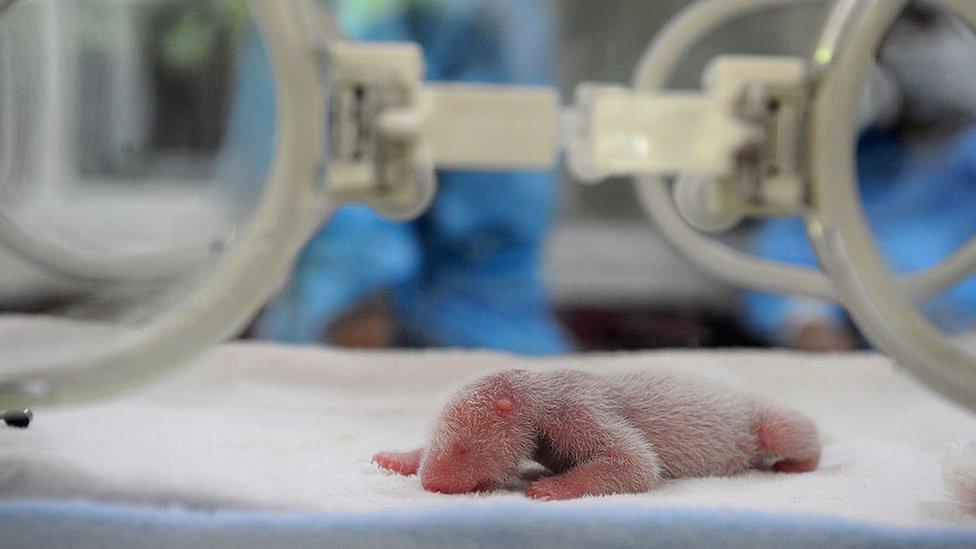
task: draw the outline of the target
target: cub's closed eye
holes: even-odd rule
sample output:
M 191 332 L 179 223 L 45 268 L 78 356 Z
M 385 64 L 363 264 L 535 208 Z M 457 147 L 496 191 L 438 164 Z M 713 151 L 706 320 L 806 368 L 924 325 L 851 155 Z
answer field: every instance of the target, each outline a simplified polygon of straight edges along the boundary
M 460 456 L 468 453 L 470 449 L 467 445 L 458 443 L 454 445 L 451 450 L 452 454 L 456 456 Z

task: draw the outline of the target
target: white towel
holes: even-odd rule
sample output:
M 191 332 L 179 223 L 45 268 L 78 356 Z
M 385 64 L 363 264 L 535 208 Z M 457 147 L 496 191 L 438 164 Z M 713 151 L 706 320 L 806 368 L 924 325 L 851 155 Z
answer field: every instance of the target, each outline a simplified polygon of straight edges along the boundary
M 617 368 L 671 368 L 695 370 L 793 406 L 812 416 L 824 433 L 825 453 L 819 472 L 797 475 L 751 472 L 731 478 L 682 479 L 668 482 L 651 493 L 536 505 L 592 506 L 614 504 L 654 507 L 709 507 L 837 517 L 895 526 L 958 526 L 976 529 L 976 516 L 947 497 L 940 473 L 943 453 L 955 439 L 976 437 L 976 417 L 916 384 L 878 354 L 818 356 L 771 352 L 674 352 L 526 359 L 494 354 L 457 352 L 398 353 L 360 353 L 236 343 L 219 349 L 157 385 L 109 402 L 78 408 L 37 410 L 35 422 L 27 431 L 0 430 L 0 499 L 79 499 L 113 503 L 283 510 L 372 510 L 444 505 L 474 498 L 482 502 L 523 500 L 521 492 L 465 496 L 448 496 L 423 492 L 417 479 L 395 476 L 379 470 L 369 461 L 375 451 L 419 447 L 441 400 L 452 386 L 489 371 L 511 367 L 534 368 L 568 367 L 599 371 Z

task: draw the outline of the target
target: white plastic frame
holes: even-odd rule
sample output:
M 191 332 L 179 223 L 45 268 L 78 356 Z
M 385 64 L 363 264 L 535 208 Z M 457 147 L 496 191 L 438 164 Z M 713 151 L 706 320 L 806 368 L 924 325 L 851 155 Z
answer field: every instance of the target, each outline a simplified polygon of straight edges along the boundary
M 269 49 L 276 80 L 276 143 L 274 159 L 264 194 L 245 234 L 213 273 L 197 287 L 187 301 L 102 356 L 78 359 L 75 363 L 42 365 L 2 365 L 5 372 L 30 371 L 29 377 L 0 380 L 0 409 L 59 404 L 98 399 L 145 383 L 164 374 L 239 331 L 284 282 L 297 255 L 314 230 L 333 210 L 316 177 L 322 149 L 320 121 L 324 119 L 324 93 L 313 48 L 308 15 L 311 4 L 305 0 L 250 0 L 251 9 Z
M 888 29 L 910 0 L 841 0 L 836 4 L 814 58 L 811 85 L 814 91 L 809 138 L 813 203 L 806 216 L 808 231 L 827 273 L 757 258 L 700 234 L 683 219 L 674 204 L 668 184 L 662 178 L 644 177 L 636 185 L 643 205 L 676 247 L 702 268 L 739 286 L 842 301 L 868 337 L 878 346 L 930 386 L 976 411 L 976 359 L 942 334 L 915 308 L 912 301 L 934 295 L 969 276 L 976 268 L 976 236 L 937 267 L 899 280 L 889 269 L 869 229 L 857 189 L 854 153 L 857 133 L 858 99 L 877 51 Z M 728 20 L 760 9 L 818 0 L 705 0 L 687 10 L 660 35 L 643 60 L 633 82 L 637 90 L 662 90 L 685 54 L 707 34 Z M 936 0 L 941 5 L 955 12 L 976 28 L 976 4 L 969 0 Z
M 960 348 L 957 342 L 943 335 L 912 303 L 911 296 L 890 270 L 869 227 L 858 191 L 854 151 L 856 146 L 858 98 L 877 50 L 891 25 L 911 0 L 885 0 L 881 1 L 843 0 L 835 9 L 835 16 L 816 54 L 821 74 L 811 115 L 811 165 L 815 208 L 807 218 L 808 232 L 821 258 L 821 262 L 838 288 L 849 311 L 870 339 L 925 383 L 971 409 L 976 411 L 976 357 Z M 938 4 L 953 11 L 976 30 L 976 4 L 970 0 L 937 0 Z
M 700 233 L 682 217 L 675 205 L 667 181 L 659 177 L 642 177 L 637 180 L 636 188 L 643 207 L 677 249 L 704 270 L 741 287 L 840 301 L 840 295 L 829 278 L 822 271 L 761 259 L 738 250 Z M 634 77 L 633 85 L 638 90 L 657 92 L 663 90 L 686 54 L 710 33 L 729 20 L 760 10 L 801 3 L 824 2 L 829 0 L 703 0 L 685 10 L 660 34 L 644 56 Z M 911 295 L 919 299 L 935 295 L 944 288 L 965 279 L 976 264 L 976 237 L 937 267 L 907 277 L 905 282 Z M 828 22 L 828 28 L 833 29 L 844 22 Z M 833 18 L 842 18 L 836 10 Z M 874 0 L 863 0 L 864 4 Z
M 976 410 L 976 361 L 942 336 L 911 304 L 911 297 L 931 294 L 967 275 L 976 263 L 976 238 L 940 266 L 910 278 L 907 289 L 887 268 L 867 226 L 857 193 L 853 155 L 858 92 L 886 29 L 909 0 L 841 0 L 835 10 L 817 54 L 810 136 L 814 201 L 807 218 L 810 235 L 831 278 L 821 272 L 761 260 L 704 237 L 685 223 L 675 208 L 667 183 L 659 178 L 645 178 L 637 185 L 643 204 L 673 242 L 704 268 L 741 286 L 843 300 L 871 339 L 930 385 Z M 0 383 L 0 408 L 72 402 L 103 397 L 159 376 L 236 332 L 257 311 L 286 278 L 294 260 L 313 230 L 331 214 L 334 204 L 319 181 L 324 151 L 322 125 L 327 104 L 317 43 L 335 38 L 323 35 L 315 5 L 307 0 L 251 0 L 252 13 L 259 21 L 271 55 L 277 83 L 276 152 L 266 191 L 248 230 L 212 276 L 186 302 L 106 355 L 72 364 L 28 365 L 29 377 Z M 815 0 L 708 0 L 687 11 L 665 31 L 643 61 L 635 79 L 635 88 L 653 93 L 661 90 L 686 52 L 706 34 L 730 18 L 755 9 Z M 952 9 L 976 27 L 976 5 L 969 0 L 939 0 L 939 4 Z M 535 104 L 549 122 L 553 97 L 542 92 Z M 439 93 L 465 109 L 470 90 L 450 90 L 458 94 Z M 499 159 L 457 158 L 456 163 L 491 166 Z M 551 152 L 545 146 L 532 155 L 541 164 Z M 439 135 L 419 120 L 418 135 Z M 412 125 L 394 124 L 400 132 Z
M 330 191 L 327 167 L 328 80 L 334 76 L 334 61 L 350 59 L 341 55 L 345 41 L 327 13 L 312 0 L 250 0 L 249 4 L 269 50 L 276 82 L 276 150 L 264 193 L 245 233 L 240 235 L 215 271 L 197 286 L 188 300 L 100 354 L 47 364 L 1 364 L 0 371 L 0 409 L 68 403 L 99 399 L 157 378 L 238 332 L 283 283 L 304 244 L 341 202 Z M 552 88 L 433 84 L 421 86 L 422 71 L 415 75 L 420 100 L 413 110 L 391 111 L 383 122 L 383 131 L 415 136 L 434 166 L 479 169 L 545 168 L 555 165 L 558 152 L 558 93 Z M 0 219 L 0 230 L 22 253 L 75 277 L 97 281 L 111 278 L 112 258 L 84 261 L 30 239 Z M 149 278 L 167 271 L 166 258 L 148 258 L 141 271 Z M 0 0 L 0 12 L 14 1 Z M 382 202 L 373 205 L 382 211 Z

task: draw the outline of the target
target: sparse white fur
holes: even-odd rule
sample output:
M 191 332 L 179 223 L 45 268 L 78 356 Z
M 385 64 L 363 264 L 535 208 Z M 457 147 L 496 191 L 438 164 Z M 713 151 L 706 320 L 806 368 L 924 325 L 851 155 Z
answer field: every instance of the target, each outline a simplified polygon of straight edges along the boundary
M 969 441 L 960 441 L 948 450 L 945 459 L 943 469 L 943 476 L 946 489 L 951 498 L 976 512 L 976 441 Z
M 600 494 L 638 492 L 652 489 L 661 479 L 694 476 L 730 475 L 752 467 L 774 467 L 778 470 L 800 472 L 815 468 L 820 456 L 819 438 L 812 422 L 796 412 L 765 404 L 743 393 L 707 381 L 673 373 L 647 372 L 600 375 L 572 370 L 538 372 L 511 370 L 486 376 L 464 387 L 448 402 L 434 426 L 418 470 L 428 490 L 455 493 L 492 489 L 517 473 L 520 462 L 531 458 L 557 474 L 537 481 L 527 492 L 534 497 L 554 499 Z

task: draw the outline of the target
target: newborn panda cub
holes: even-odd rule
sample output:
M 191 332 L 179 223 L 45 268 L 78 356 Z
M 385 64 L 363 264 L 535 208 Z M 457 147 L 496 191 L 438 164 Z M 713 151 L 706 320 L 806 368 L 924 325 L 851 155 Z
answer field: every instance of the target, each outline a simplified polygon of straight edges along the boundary
M 422 486 L 429 491 L 450 494 L 491 491 L 518 474 L 522 461 L 534 460 L 554 473 L 536 481 L 526 490 L 529 497 L 551 500 L 651 491 L 664 479 L 736 474 L 751 467 L 798 473 L 816 470 L 821 450 L 817 429 L 811 421 L 798 412 L 769 405 L 730 389 L 675 374 L 650 372 L 602 375 L 570 370 L 541 372 L 510 370 L 480 378 L 459 391 L 446 405 L 436 423 L 426 448 L 404 453 L 382 452 L 372 458 L 379 466 L 406 475 L 420 474 Z

